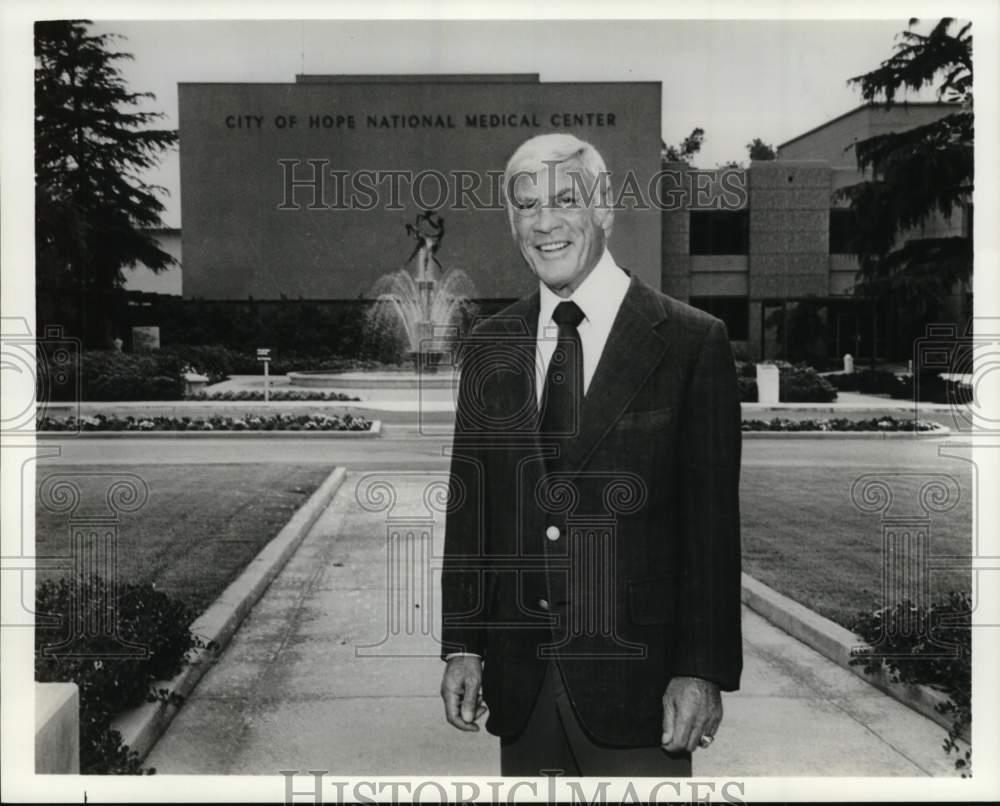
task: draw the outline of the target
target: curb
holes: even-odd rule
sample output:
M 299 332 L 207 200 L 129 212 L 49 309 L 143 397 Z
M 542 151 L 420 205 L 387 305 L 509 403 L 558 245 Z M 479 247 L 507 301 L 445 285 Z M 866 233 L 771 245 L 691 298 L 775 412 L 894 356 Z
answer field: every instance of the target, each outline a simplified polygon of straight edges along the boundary
M 916 439 L 936 437 L 949 437 L 952 433 L 952 428 L 941 426 L 932 430 L 922 431 L 782 431 L 742 431 L 743 440 L 750 439 Z
M 742 602 L 769 622 L 883 692 L 946 729 L 951 727 L 950 717 L 937 711 L 936 706 L 950 701 L 946 695 L 926 685 L 901 684 L 891 681 L 883 669 L 872 675 L 866 674 L 860 666 L 851 666 L 849 662 L 854 656 L 853 649 L 866 645 L 863 640 L 850 631 L 778 592 L 744 572 L 742 576 Z M 970 740 L 967 728 L 960 737 L 966 741 Z
M 240 625 L 299 546 L 341 486 L 347 473 L 343 467 L 337 467 L 276 535 L 258 554 L 243 571 L 190 627 L 191 632 L 208 641 L 216 641 L 218 650 L 193 650 L 192 659 L 173 680 L 155 682 L 153 689 L 165 688 L 183 698 L 188 695 L 231 639 Z M 121 714 L 112 721 L 112 728 L 120 732 L 123 742 L 144 759 L 172 720 L 180 706 L 157 701 L 143 704 Z
M 370 429 L 362 431 L 305 429 L 295 430 L 239 430 L 201 431 L 197 430 L 147 431 L 138 430 L 126 431 L 47 431 L 35 433 L 37 439 L 189 439 L 220 438 L 224 439 L 273 438 L 310 439 L 314 438 L 329 439 L 354 439 L 377 438 L 381 437 L 382 421 L 374 420 Z

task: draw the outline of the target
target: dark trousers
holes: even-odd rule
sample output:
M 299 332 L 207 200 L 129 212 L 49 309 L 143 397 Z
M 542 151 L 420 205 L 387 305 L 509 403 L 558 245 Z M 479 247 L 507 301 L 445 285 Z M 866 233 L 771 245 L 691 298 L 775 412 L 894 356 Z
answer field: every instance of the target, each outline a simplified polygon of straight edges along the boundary
M 517 736 L 501 740 L 501 772 L 503 776 L 528 777 L 551 775 L 563 775 L 569 777 L 610 777 L 614 776 L 670 778 L 691 776 L 691 757 L 689 753 L 669 754 L 659 746 L 624 748 L 600 745 L 587 736 L 577 719 L 566 692 L 557 664 L 550 661 L 537 699 L 525 728 Z

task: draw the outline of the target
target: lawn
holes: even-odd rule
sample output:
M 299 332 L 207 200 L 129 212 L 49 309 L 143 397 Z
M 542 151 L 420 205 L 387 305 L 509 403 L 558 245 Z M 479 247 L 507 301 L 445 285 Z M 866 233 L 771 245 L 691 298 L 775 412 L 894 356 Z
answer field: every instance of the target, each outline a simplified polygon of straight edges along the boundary
M 180 465 L 152 464 L 127 466 L 42 466 L 38 472 L 39 490 L 53 473 L 75 486 L 81 497 L 72 518 L 106 518 L 112 514 L 106 503 L 106 490 L 117 481 L 135 476 L 148 488 L 148 499 L 138 510 L 121 514 L 118 526 L 118 579 L 154 583 L 158 589 L 180 598 L 200 613 L 206 609 L 281 528 L 333 469 L 329 465 L 253 464 Z M 36 508 L 36 554 L 41 557 L 71 557 L 70 513 L 54 512 L 45 497 L 39 496 Z M 67 571 L 49 570 L 38 572 L 38 581 L 63 575 Z
M 857 510 L 851 500 L 851 487 L 860 472 L 847 467 L 782 467 L 755 466 L 742 469 L 741 502 L 744 572 L 849 629 L 858 611 L 882 605 L 882 516 Z M 929 588 L 932 596 L 952 590 L 971 591 L 971 573 L 967 570 L 933 570 L 933 556 L 970 557 L 972 546 L 971 473 L 950 471 L 961 487 L 961 500 L 950 512 L 931 515 Z M 897 476 L 891 480 L 895 491 L 892 515 L 919 515 L 918 491 L 923 479 Z

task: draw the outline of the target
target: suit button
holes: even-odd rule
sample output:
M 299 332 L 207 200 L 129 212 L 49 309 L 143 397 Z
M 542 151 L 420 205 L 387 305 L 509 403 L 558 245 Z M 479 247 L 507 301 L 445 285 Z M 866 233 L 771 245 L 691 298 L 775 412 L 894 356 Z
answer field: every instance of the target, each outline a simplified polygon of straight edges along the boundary
M 557 541 L 560 537 L 560 531 L 558 527 L 554 525 L 551 525 L 547 527 L 545 534 L 547 538 L 551 541 Z
M 543 598 L 540 598 L 537 603 L 539 608 L 543 610 L 549 610 L 549 601 Z

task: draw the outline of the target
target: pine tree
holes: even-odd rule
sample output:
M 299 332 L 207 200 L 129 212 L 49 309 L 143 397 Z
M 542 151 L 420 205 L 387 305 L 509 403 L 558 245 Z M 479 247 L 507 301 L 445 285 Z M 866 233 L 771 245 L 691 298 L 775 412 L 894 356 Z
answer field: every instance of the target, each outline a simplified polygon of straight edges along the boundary
M 961 236 L 930 238 L 901 238 L 938 213 L 947 218 L 970 203 L 973 187 L 973 156 L 974 122 L 972 86 L 973 76 L 971 22 L 952 33 L 957 21 L 944 17 L 925 35 L 912 30 L 919 21 L 911 18 L 908 30 L 901 33 L 893 55 L 873 71 L 851 78 L 848 83 L 859 87 L 865 101 L 891 107 L 902 90 L 917 90 L 940 83 L 936 90 L 939 100 L 956 104 L 954 111 L 933 122 L 903 131 L 878 135 L 854 144 L 859 171 L 870 171 L 870 179 L 838 191 L 839 198 L 850 202 L 853 224 L 852 250 L 859 258 L 858 292 L 872 297 L 891 300 L 898 314 L 910 321 L 934 314 L 940 302 L 960 283 L 968 283 L 973 269 L 971 231 Z
M 164 151 L 177 143 L 177 131 L 151 128 L 164 114 L 142 110 L 145 101 L 155 99 L 150 92 L 131 92 L 116 64 L 133 56 L 113 49 L 117 34 L 90 35 L 87 20 L 60 20 L 35 23 L 36 288 L 42 293 L 71 289 L 76 291 L 80 334 L 87 342 L 106 346 L 110 335 L 111 293 L 125 282 L 122 269 L 140 262 L 157 272 L 176 262 L 160 248 L 147 229 L 162 225 L 163 204 L 156 194 L 165 190 L 142 181 L 142 172 L 156 165 Z

